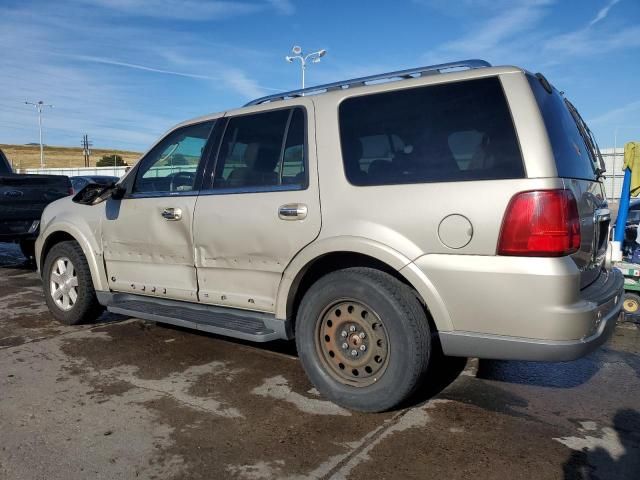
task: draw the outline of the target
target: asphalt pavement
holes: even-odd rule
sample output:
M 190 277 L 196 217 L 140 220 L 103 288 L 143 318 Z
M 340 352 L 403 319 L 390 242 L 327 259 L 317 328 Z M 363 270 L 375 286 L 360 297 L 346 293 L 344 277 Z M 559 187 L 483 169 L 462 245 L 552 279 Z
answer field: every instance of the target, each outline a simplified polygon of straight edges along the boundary
M 127 479 L 131 478 L 238 479 L 503 479 L 640 479 L 640 330 L 635 323 L 620 324 L 608 345 L 573 363 L 546 363 L 439 359 L 423 391 L 404 409 L 382 414 L 363 414 L 347 411 L 323 399 L 306 379 L 291 342 L 256 345 L 106 313 L 94 325 L 62 326 L 49 315 L 38 276 L 14 246 L 0 244 L 0 479 Z

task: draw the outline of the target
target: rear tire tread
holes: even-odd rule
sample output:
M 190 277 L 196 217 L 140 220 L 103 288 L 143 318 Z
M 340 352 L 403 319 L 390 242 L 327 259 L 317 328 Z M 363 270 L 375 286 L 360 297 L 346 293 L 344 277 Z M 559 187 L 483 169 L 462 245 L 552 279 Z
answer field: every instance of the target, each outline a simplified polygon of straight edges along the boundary
M 363 387 L 362 396 L 368 396 L 370 400 L 353 401 L 355 391 L 346 392 L 331 386 L 315 386 L 336 403 L 351 409 L 370 412 L 377 412 L 392 409 L 403 403 L 415 393 L 427 372 L 433 344 L 431 329 L 424 308 L 412 288 L 386 272 L 366 267 L 352 267 L 329 273 L 316 281 L 304 295 L 298 313 L 298 320 L 306 322 L 311 320 L 301 318 L 311 306 L 309 304 L 313 301 L 314 291 L 320 291 L 326 286 L 340 282 L 348 284 L 364 279 L 385 293 L 385 299 L 402 312 L 401 321 L 412 340 L 413 354 L 408 360 L 410 376 L 392 392 L 387 392 L 375 400 L 365 391 L 367 387 Z M 318 361 L 314 353 L 306 355 L 300 336 L 296 334 L 296 341 L 303 366 L 308 373 L 312 371 L 311 364 Z M 386 319 L 382 318 L 384 324 Z

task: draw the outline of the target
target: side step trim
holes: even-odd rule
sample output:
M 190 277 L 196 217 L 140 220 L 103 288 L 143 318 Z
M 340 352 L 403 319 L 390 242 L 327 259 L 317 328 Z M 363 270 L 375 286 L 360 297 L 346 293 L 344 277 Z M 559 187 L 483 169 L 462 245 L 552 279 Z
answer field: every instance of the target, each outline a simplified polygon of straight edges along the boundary
M 127 315 L 146 320 L 154 321 L 208 332 L 254 342 L 266 342 L 281 339 L 287 340 L 292 338 L 292 333 L 287 321 L 276 319 L 273 314 L 178 301 L 130 294 L 109 292 L 96 292 L 99 303 L 106 307 L 108 311 L 119 314 Z

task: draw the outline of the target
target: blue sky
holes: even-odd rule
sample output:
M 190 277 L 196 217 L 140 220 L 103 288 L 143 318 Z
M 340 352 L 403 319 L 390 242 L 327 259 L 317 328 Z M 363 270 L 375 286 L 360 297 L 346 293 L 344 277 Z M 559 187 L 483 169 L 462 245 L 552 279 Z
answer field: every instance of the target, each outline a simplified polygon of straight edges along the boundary
M 252 98 L 276 91 L 299 87 L 299 68 L 283 60 L 294 43 L 308 50 L 328 48 L 328 56 L 308 69 L 308 85 L 421 65 L 467 58 L 483 58 L 494 64 L 513 64 L 543 73 L 574 102 L 594 131 L 602 148 L 613 145 L 615 128 L 619 126 L 618 143 L 640 138 L 640 4 L 639 0 L 408 0 L 404 1 L 202 0 L 0 0 L 0 143 L 37 142 L 37 117 L 33 108 L 23 104 L 24 100 L 43 100 L 56 106 L 45 112 L 45 142 L 52 145 L 79 146 L 83 133 L 88 133 L 95 146 L 143 151 L 173 124 L 192 117 L 240 105 Z

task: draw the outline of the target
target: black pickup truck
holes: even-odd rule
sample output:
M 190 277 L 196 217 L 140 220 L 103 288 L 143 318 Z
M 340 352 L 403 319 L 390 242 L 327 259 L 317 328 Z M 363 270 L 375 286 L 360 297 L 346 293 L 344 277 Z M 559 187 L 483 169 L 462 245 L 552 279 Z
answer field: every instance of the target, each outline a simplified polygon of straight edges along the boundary
M 26 175 L 13 173 L 11 166 L 5 155 L 0 149 L 0 242 L 19 242 L 23 254 L 28 258 L 33 257 L 35 240 L 38 235 L 41 215 L 44 209 L 49 203 L 72 193 L 70 180 L 67 176 L 51 175 Z

